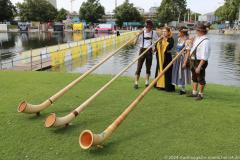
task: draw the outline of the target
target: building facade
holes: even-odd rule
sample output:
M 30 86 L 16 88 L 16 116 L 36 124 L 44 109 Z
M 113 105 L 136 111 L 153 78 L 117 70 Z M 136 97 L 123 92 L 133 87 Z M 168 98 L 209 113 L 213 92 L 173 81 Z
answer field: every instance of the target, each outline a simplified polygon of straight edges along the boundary
M 202 22 L 206 22 L 213 23 L 217 21 L 219 19 L 213 14 L 215 13 L 208 13 L 203 15 L 202 15 L 198 17 L 198 21 Z
M 50 2 L 56 9 L 57 7 L 57 1 L 55 0 L 48 0 L 48 2 Z

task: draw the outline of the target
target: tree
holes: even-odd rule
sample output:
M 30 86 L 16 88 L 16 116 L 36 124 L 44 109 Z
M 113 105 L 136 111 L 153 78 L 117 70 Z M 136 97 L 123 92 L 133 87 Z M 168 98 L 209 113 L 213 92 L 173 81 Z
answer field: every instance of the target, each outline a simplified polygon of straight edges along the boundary
M 105 14 L 105 10 L 103 6 L 99 3 L 99 0 L 87 0 L 87 2 L 83 2 L 79 10 L 80 19 L 83 19 L 87 21 L 88 22 L 94 23 L 99 22 L 99 19 Z
M 224 6 L 219 7 L 215 12 L 215 14 L 219 19 L 219 21 L 224 21 L 228 19 L 227 17 L 226 10 L 225 11 Z
M 56 19 L 56 21 L 61 21 L 65 20 L 68 14 L 68 11 L 62 8 L 58 11 L 58 13 Z
M 57 10 L 52 4 L 45 0 L 25 0 L 21 3 L 17 3 L 17 7 L 19 10 L 19 15 L 21 19 L 21 20 L 26 21 L 36 21 L 45 22 L 52 21 L 56 18 L 57 14 Z
M 158 9 L 157 16 L 158 18 L 162 24 L 167 23 L 173 21 L 183 20 L 184 16 L 187 11 L 186 6 L 186 0 L 163 0 L 161 3 L 160 7 Z
M 121 5 L 117 7 L 114 11 L 114 16 L 117 20 L 117 25 L 122 26 L 123 24 L 123 22 L 139 22 L 143 21 L 143 18 L 139 12 L 136 7 L 134 7 L 133 3 L 129 3 L 129 0 L 125 0 L 125 2 Z
M 219 7 L 215 12 L 215 14 L 219 19 L 221 21 L 229 21 L 233 22 L 233 21 L 238 19 L 238 15 L 240 3 L 240 0 L 225 0 L 225 1 L 224 5 Z
M 187 11 L 187 5 L 186 0 L 172 0 L 173 5 L 173 9 L 174 17 L 178 17 L 177 21 L 178 19 L 179 21 L 184 19 L 184 16 Z M 176 18 L 175 19 L 176 21 Z
M 0 0 L 0 12 L 1 10 L 0 15 L 0 21 L 6 21 L 11 20 L 13 19 L 16 12 L 16 8 L 15 7 L 11 2 L 10 0 Z
M 174 17 L 172 4 L 171 1 L 172 0 L 163 0 L 158 10 L 157 15 L 158 18 L 162 24 L 164 24 L 172 21 L 177 17 Z

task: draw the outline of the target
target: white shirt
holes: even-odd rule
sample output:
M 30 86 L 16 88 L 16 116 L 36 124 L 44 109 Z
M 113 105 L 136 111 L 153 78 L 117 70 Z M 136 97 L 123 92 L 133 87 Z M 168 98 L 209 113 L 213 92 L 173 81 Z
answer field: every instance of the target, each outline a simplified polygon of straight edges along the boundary
M 207 61 L 209 59 L 210 55 L 211 48 L 210 47 L 210 43 L 209 39 L 205 39 L 208 38 L 205 34 L 204 36 L 198 37 L 196 37 L 193 43 L 193 45 L 190 52 L 190 55 L 192 55 L 192 54 L 196 47 L 197 47 L 196 54 L 197 61 L 198 60 L 203 60 Z M 198 47 L 198 45 L 201 41 L 201 43 Z M 202 41 L 203 40 L 205 41 Z
M 137 46 L 139 46 L 141 48 L 147 48 L 153 44 L 153 43 L 157 41 L 159 37 L 156 31 L 154 31 L 146 32 L 146 29 L 144 29 L 144 37 L 147 38 L 153 38 L 151 39 L 144 39 L 144 44 L 143 41 L 143 34 L 140 35 L 137 41 Z

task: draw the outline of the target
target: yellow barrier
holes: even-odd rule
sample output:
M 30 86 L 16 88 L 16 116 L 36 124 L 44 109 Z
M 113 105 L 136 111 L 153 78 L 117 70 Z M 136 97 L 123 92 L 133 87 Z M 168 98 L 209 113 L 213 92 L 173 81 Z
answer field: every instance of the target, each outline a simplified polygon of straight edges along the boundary
M 88 48 L 87 44 L 84 44 L 79 47 L 81 47 L 80 50 L 80 54 L 83 55 L 87 55 Z
M 85 28 L 84 27 L 83 23 L 78 23 L 80 24 L 73 24 L 73 31 L 81 31 Z
M 96 55 L 99 50 L 98 51 L 98 47 L 97 42 L 93 42 L 91 45 L 93 55 Z
M 74 47 L 72 50 L 72 59 L 79 59 L 81 50 L 80 46 L 76 46 L 78 47 Z
M 79 41 L 83 40 L 83 32 L 73 32 L 73 41 Z
M 90 40 L 68 43 L 52 46 L 27 51 L 20 53 L 20 56 L 25 59 L 22 63 L 29 63 L 31 59 L 30 58 L 32 55 L 32 61 L 39 61 L 41 57 L 40 54 L 43 54 L 42 59 L 50 57 L 51 63 L 52 66 L 56 66 L 62 64 L 66 61 L 69 60 L 73 60 L 71 61 L 78 59 L 82 56 L 88 55 L 88 54 L 96 56 L 97 55 L 101 52 L 106 52 L 111 50 L 120 46 L 124 43 L 129 39 L 135 36 L 137 32 L 126 32 L 128 33 L 124 33 L 117 37 L 117 36 L 113 35 L 106 37 L 102 38 L 104 37 L 95 38 Z M 78 37 L 77 38 L 78 34 L 76 34 L 74 39 L 77 39 L 79 40 L 83 37 Z
M 56 66 L 64 63 L 65 51 L 63 50 L 59 50 L 61 51 L 53 52 L 51 55 L 51 62 L 52 66 Z

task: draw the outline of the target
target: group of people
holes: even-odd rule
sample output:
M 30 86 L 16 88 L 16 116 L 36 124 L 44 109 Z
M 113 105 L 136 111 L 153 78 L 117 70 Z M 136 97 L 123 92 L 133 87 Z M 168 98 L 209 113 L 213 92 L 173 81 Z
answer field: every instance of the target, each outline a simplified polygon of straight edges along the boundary
M 207 32 L 207 27 L 203 24 L 198 24 L 196 28 L 196 37 L 190 38 L 188 34 L 188 29 L 185 27 L 179 27 L 178 40 L 176 46 L 176 55 L 181 54 L 177 60 L 173 64 L 157 82 L 155 85 L 155 88 L 169 92 L 174 92 L 176 87 L 180 88 L 179 94 L 182 95 L 186 94 L 185 86 L 192 83 L 192 87 L 193 89 L 191 93 L 186 96 L 190 97 L 194 97 L 198 100 L 202 100 L 204 96 L 203 97 L 204 88 L 206 84 L 205 75 L 205 71 L 208 65 L 208 61 L 210 54 L 210 42 L 208 37 L 206 36 Z M 136 43 L 140 48 L 139 56 L 140 54 L 145 53 L 139 58 L 135 75 L 135 79 L 134 88 L 137 89 L 139 88 L 139 79 L 143 64 L 145 61 L 146 68 L 146 72 L 145 85 L 147 88 L 149 84 L 149 80 L 151 73 L 151 69 L 153 57 L 153 54 L 156 53 L 156 61 L 157 61 L 155 77 L 157 77 L 164 69 L 173 60 L 173 56 L 174 42 L 173 36 L 170 28 L 166 27 L 162 28 L 160 34 L 153 30 L 153 22 L 147 19 L 145 27 L 136 40 Z M 151 47 L 148 51 L 145 50 Z M 155 44 L 156 40 L 158 42 Z

